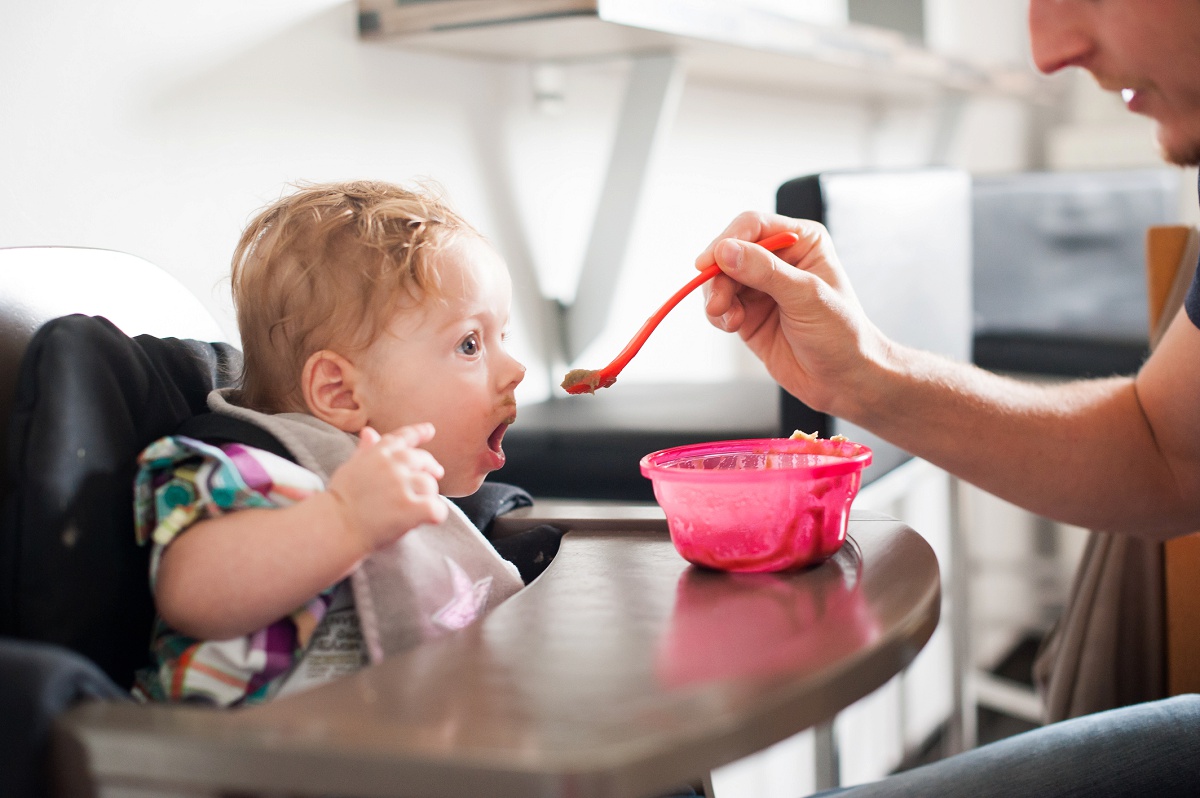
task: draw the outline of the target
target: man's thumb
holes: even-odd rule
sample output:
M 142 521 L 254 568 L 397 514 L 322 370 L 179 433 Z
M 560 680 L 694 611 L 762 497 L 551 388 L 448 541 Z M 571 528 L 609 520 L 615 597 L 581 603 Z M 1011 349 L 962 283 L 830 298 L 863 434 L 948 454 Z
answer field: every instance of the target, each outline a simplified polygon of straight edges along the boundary
M 737 275 L 743 267 L 744 247 L 745 242 L 737 239 L 729 238 L 721 241 L 714 247 L 713 254 L 714 259 L 724 272 L 733 276 Z
M 741 284 L 770 294 L 772 285 L 778 285 L 776 278 L 780 275 L 777 266 L 779 262 L 774 254 L 752 242 L 735 239 L 726 239 L 718 244 L 714 250 L 714 257 L 724 272 Z

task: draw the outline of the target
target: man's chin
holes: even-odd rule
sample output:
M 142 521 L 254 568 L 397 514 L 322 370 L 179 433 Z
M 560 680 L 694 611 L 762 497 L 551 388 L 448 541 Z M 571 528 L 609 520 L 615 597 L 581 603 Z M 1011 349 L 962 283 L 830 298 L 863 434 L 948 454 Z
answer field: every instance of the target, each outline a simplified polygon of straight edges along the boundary
M 1173 136 L 1160 127 L 1157 135 L 1157 139 L 1161 157 L 1166 161 L 1177 166 L 1188 167 L 1200 165 L 1200 136 L 1187 137 L 1181 136 Z

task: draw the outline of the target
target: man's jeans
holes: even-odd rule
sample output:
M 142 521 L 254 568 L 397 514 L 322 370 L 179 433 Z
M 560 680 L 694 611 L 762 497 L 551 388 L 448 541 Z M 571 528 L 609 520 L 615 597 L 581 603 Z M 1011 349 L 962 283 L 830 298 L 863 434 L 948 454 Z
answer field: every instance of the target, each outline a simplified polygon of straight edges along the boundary
M 1200 795 L 1200 696 L 1188 695 L 1099 713 L 1052 724 L 865 785 L 823 792 L 818 795 L 845 798 L 888 798 L 926 796 L 933 798 L 997 798 L 1001 796 L 1034 796 L 1038 798 L 1195 798 Z

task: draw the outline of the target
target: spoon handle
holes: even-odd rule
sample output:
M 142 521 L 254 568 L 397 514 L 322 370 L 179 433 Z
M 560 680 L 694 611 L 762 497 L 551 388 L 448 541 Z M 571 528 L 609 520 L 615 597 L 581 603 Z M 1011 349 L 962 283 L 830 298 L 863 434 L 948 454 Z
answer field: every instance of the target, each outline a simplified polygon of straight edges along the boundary
M 600 371 L 598 375 L 604 383 L 614 379 L 617 375 L 628 363 L 644 344 L 650 335 L 667 315 L 678 303 L 695 289 L 721 272 L 719 266 L 714 262 L 703 270 L 674 294 L 648 319 L 614 360 Z M 796 243 L 799 239 L 798 234 L 791 232 L 783 232 L 765 238 L 755 243 L 770 251 L 776 251 Z

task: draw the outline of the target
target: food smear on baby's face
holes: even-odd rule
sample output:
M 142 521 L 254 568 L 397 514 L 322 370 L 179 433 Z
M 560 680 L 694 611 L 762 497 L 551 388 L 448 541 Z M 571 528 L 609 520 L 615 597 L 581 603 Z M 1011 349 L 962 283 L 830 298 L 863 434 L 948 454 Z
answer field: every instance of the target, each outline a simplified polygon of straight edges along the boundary
M 585 393 L 593 394 L 599 389 L 608 387 L 615 383 L 616 378 L 601 378 L 601 371 L 584 369 L 573 369 L 567 373 L 561 383 L 561 387 L 569 394 L 576 395 Z

